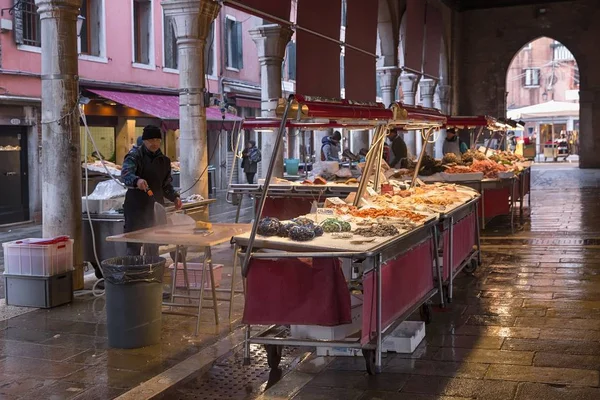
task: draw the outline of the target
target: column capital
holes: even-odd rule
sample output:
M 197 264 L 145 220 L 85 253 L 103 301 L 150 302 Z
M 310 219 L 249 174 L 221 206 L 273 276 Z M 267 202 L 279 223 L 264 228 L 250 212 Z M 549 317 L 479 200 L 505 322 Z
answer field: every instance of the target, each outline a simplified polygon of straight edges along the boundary
M 35 0 L 35 3 L 38 8 L 37 12 L 40 16 L 41 19 L 47 18 L 58 17 L 56 13 L 60 13 L 64 16 L 68 16 L 76 20 L 79 14 L 79 10 L 81 6 L 81 0 Z
M 403 93 L 416 93 L 419 82 L 421 78 L 420 74 L 411 73 L 407 72 L 403 72 L 400 77 L 400 81 L 402 88 Z
M 420 92 L 422 97 L 433 97 L 436 88 L 438 83 L 436 80 L 430 79 L 422 79 L 419 83 Z
M 383 90 L 390 88 L 395 89 L 397 85 L 399 77 L 401 73 L 401 69 L 397 67 L 381 67 L 377 69 L 377 73 L 380 79 L 380 85 Z
M 281 26 L 277 24 L 269 24 L 267 25 L 258 26 L 248 31 L 252 39 L 255 43 L 258 51 L 259 61 L 262 65 L 278 65 L 280 67 L 285 55 L 286 47 L 290 40 L 294 32 L 288 27 Z
M 182 39 L 199 39 L 205 41 L 208 35 L 212 21 L 216 18 L 221 8 L 220 4 L 212 0 L 163 0 L 161 4 L 163 8 L 165 17 L 171 17 L 176 37 L 178 41 Z
M 437 93 L 439 97 L 441 102 L 449 101 L 451 93 L 451 88 L 453 88 L 449 85 L 438 85 L 437 88 Z

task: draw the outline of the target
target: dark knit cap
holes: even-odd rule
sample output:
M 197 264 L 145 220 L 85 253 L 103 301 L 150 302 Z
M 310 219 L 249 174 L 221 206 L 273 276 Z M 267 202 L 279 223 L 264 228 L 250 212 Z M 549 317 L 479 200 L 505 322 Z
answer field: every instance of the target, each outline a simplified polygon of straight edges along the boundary
M 340 141 L 341 139 L 341 133 L 339 131 L 335 131 L 333 135 L 332 134 L 332 139 L 336 141 Z
M 145 128 L 144 126 L 142 138 L 143 140 L 156 139 L 162 139 L 162 136 L 160 128 L 156 126 L 152 125 L 147 125 Z

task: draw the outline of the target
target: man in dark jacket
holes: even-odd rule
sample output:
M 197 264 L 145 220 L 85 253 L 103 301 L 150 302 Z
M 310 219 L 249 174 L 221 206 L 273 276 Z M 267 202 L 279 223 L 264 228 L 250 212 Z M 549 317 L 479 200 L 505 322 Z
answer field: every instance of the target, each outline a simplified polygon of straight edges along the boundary
M 403 134 L 394 129 L 389 133 L 388 137 L 390 141 L 391 152 L 389 160 L 389 166 L 393 168 L 398 168 L 402 160 L 407 158 L 408 156 L 407 146 L 403 139 Z
M 128 188 L 125 199 L 124 206 L 125 225 L 124 232 L 130 232 L 154 226 L 154 203 L 164 204 L 165 198 L 174 203 L 177 209 L 181 208 L 182 204 L 178 194 L 172 186 L 171 165 L 170 159 L 161 152 L 160 147 L 162 140 L 161 129 L 155 126 L 149 125 L 144 128 L 142 138 L 143 142 L 141 146 L 132 148 L 125 158 L 122 170 L 122 180 Z M 127 255 L 140 255 L 141 244 L 133 243 L 127 243 Z M 158 246 L 146 246 L 148 255 L 158 255 Z M 153 197 L 148 194 L 149 190 L 153 192 Z
M 339 131 L 335 131 L 332 136 L 326 136 L 322 139 L 321 156 L 321 161 L 339 161 L 341 134 Z
M 254 178 L 257 172 L 257 165 L 261 160 L 261 155 L 260 151 L 257 147 L 255 141 L 249 140 L 246 145 L 246 147 L 242 153 L 242 167 L 246 175 L 247 181 L 250 184 L 254 184 Z

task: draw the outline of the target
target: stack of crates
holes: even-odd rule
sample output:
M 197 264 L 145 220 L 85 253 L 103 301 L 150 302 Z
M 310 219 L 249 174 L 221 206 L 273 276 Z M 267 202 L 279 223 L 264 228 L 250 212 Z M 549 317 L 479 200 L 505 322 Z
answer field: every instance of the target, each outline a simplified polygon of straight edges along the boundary
M 73 260 L 73 240 L 65 236 L 52 239 L 24 239 L 11 242 L 3 243 L 4 257 L 4 266 L 5 296 L 7 305 L 43 308 L 49 308 L 72 302 L 73 296 L 72 282 Z

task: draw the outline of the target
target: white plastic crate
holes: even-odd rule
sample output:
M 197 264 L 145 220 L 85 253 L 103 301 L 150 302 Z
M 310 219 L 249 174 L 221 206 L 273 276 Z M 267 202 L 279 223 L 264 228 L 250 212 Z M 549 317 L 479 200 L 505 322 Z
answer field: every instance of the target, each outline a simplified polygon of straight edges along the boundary
M 86 203 L 86 197 L 82 197 L 82 212 L 87 214 L 88 206 L 90 214 L 97 214 L 106 213 L 112 210 L 116 210 L 122 208 L 124 201 L 124 197 L 120 197 L 112 199 L 102 199 L 98 200 L 88 199 Z
M 52 239 L 40 239 L 30 238 L 11 242 L 3 243 L 5 274 L 9 275 L 30 276 L 51 276 L 64 273 L 73 270 L 73 239 L 51 244 L 36 244 L 36 242 Z
M 425 322 L 421 321 L 404 321 L 392 332 L 384 340 L 382 344 L 382 351 L 386 352 L 407 353 L 412 353 L 425 337 Z
M 362 296 L 352 295 L 351 298 L 351 323 L 333 326 L 305 325 L 290 325 L 291 336 L 295 338 L 304 339 L 331 340 L 340 340 L 352 335 L 359 331 L 361 329 L 362 321 Z
M 202 270 L 203 263 L 191 263 L 187 262 L 187 267 L 189 284 L 190 288 L 199 289 L 201 280 Z M 183 268 L 183 263 L 178 263 L 178 266 L 176 280 L 176 288 L 185 288 L 185 280 Z M 213 273 L 215 281 L 215 288 L 219 287 L 222 279 L 222 272 L 223 264 L 213 264 Z M 205 289 L 210 288 L 210 273 L 206 274 L 207 279 L 204 285 Z M 174 264 L 170 264 L 169 269 L 174 269 Z

